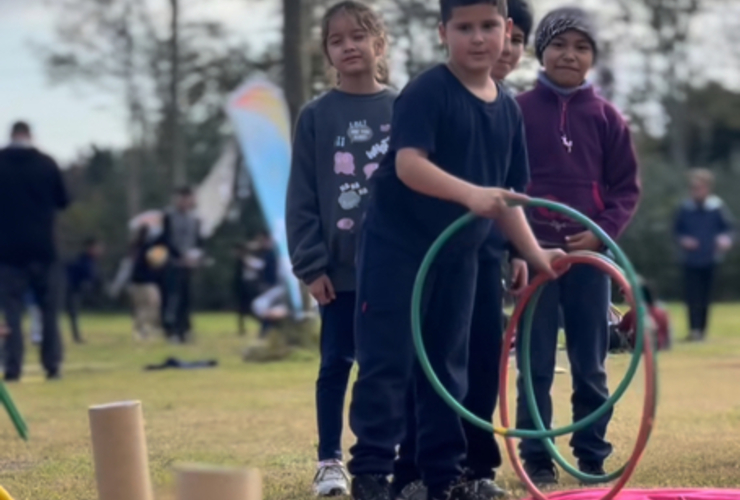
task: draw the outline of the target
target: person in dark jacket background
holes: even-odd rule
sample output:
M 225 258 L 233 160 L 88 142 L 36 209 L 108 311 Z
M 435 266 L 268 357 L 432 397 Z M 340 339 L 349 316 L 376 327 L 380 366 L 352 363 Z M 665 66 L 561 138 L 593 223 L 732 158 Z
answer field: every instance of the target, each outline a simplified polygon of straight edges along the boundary
M 24 340 L 21 328 L 25 297 L 28 289 L 32 290 L 42 313 L 41 361 L 48 379 L 59 379 L 62 356 L 62 346 L 58 325 L 58 279 L 57 256 L 54 239 L 56 213 L 68 206 L 69 200 L 61 172 L 54 160 L 34 147 L 30 127 L 26 122 L 16 122 L 12 128 L 10 145 L 0 151 L 0 299 L 10 333 L 5 345 L 5 381 L 16 381 L 21 378 L 24 353 Z
M 165 210 L 161 241 L 167 248 L 170 257 L 166 268 L 163 290 L 163 310 L 162 319 L 165 332 L 170 340 L 185 343 L 190 335 L 191 327 L 191 307 L 190 298 L 192 273 L 201 261 L 203 241 L 200 232 L 200 221 L 195 212 L 196 200 L 194 191 L 189 187 L 183 187 L 176 190 L 173 206 Z
M 676 215 L 674 229 L 674 235 L 680 248 L 680 258 L 684 269 L 685 285 L 685 299 L 687 304 L 690 332 L 687 341 L 700 341 L 705 339 L 711 300 L 711 292 L 716 265 L 720 262 L 725 253 L 732 247 L 733 218 L 726 206 L 720 198 L 712 193 L 714 181 L 714 176 L 711 171 L 704 169 L 694 169 L 690 174 L 690 197 L 681 203 Z

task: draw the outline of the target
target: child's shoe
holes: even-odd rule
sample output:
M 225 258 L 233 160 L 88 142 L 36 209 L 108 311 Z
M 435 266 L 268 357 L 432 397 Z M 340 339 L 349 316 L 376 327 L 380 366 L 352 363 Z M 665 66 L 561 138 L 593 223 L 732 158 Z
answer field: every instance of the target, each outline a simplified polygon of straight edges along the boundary
M 340 460 L 328 460 L 319 463 L 313 483 L 314 494 L 319 497 L 345 496 L 349 494 L 349 476 L 343 464 Z
M 391 487 L 386 477 L 375 475 L 364 475 L 353 477 L 351 488 L 351 496 L 352 500 L 392 500 Z

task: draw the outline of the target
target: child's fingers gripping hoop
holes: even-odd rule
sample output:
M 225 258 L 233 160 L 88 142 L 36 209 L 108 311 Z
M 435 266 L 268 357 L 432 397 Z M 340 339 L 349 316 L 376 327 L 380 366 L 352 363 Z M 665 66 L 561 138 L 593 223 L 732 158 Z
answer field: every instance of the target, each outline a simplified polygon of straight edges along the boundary
M 549 430 L 543 425 L 536 430 L 509 429 L 507 392 L 509 349 L 503 349 L 500 366 L 501 374 L 500 396 L 502 428 L 494 428 L 491 423 L 480 418 L 470 412 L 449 394 L 437 377 L 430 364 L 424 348 L 421 327 L 421 298 L 427 273 L 439 251 L 454 234 L 475 218 L 475 214 L 467 214 L 456 221 L 439 236 L 426 255 L 419 270 L 412 295 L 412 308 L 411 313 L 413 340 L 422 368 L 435 390 L 445 402 L 463 418 L 477 426 L 505 437 L 511 461 L 516 471 L 536 499 L 546 498 L 530 481 L 518 460 L 512 438 L 540 439 L 549 442 L 550 438 L 571 433 L 591 425 L 608 412 L 622 396 L 632 381 L 639 365 L 641 353 L 645 356 L 646 368 L 646 381 L 645 402 L 640 430 L 636 447 L 629 461 L 618 471 L 607 476 L 599 477 L 582 474 L 566 463 L 553 446 L 547 450 L 567 470 L 586 483 L 621 478 L 603 498 L 607 500 L 614 498 L 628 480 L 645 448 L 653 427 L 657 398 L 657 376 L 652 338 L 645 339 L 645 322 L 646 308 L 639 285 L 637 275 L 629 259 L 610 237 L 592 221 L 578 212 L 564 205 L 546 200 L 532 198 L 527 200 L 527 205 L 546 208 L 568 216 L 584 225 L 596 235 L 615 256 L 622 269 L 614 262 L 600 254 L 588 253 L 571 254 L 556 264 L 561 273 L 574 262 L 594 265 L 606 272 L 621 284 L 636 313 L 636 346 L 626 375 L 614 392 L 602 406 L 586 418 L 565 427 Z M 540 275 L 530 285 L 525 293 L 526 299 L 520 300 L 508 328 L 504 341 L 505 346 L 511 345 L 515 337 L 517 323 L 527 307 L 530 320 L 536 301 L 528 305 L 529 300 L 548 279 L 546 275 Z M 528 337 L 530 324 L 525 326 L 523 341 Z M 528 400 L 534 398 L 530 387 L 527 394 Z M 540 416 L 535 410 L 532 415 Z

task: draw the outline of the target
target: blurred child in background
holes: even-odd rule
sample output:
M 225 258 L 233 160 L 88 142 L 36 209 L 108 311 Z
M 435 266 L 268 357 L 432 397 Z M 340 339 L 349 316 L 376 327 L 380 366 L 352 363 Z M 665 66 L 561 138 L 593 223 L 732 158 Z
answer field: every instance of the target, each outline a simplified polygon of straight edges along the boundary
M 82 250 L 75 259 L 68 263 L 66 267 L 66 284 L 65 305 L 69 320 L 73 338 L 76 343 L 84 343 L 80 331 L 78 318 L 81 302 L 85 293 L 92 291 L 94 288 L 98 288 L 101 283 L 97 269 L 97 264 L 104 251 L 103 243 L 94 238 L 89 238 L 84 242 Z

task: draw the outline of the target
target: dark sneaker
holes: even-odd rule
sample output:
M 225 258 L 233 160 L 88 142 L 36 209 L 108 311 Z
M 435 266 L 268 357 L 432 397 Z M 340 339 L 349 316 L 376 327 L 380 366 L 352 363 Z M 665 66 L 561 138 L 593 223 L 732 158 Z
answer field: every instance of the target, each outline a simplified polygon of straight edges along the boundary
M 385 476 L 373 475 L 356 476 L 352 481 L 351 488 L 351 496 L 352 500 L 392 500 L 390 484 Z
M 456 483 L 449 488 L 445 494 L 429 500 L 490 500 L 494 498 L 498 499 L 503 497 L 498 496 L 494 497 L 488 496 L 488 491 L 484 488 L 481 487 L 481 483 L 487 480 L 480 480 L 476 481 L 464 481 Z
M 396 495 L 395 500 L 427 500 L 428 494 L 426 487 L 421 480 L 418 480 L 408 484 L 404 487 Z
M 524 469 L 525 471 L 534 485 L 538 487 L 543 487 L 557 485 L 558 483 L 558 475 L 557 470 L 552 462 L 544 462 L 540 463 L 524 463 Z
M 477 495 L 480 498 L 484 500 L 497 500 L 506 498 L 509 496 L 509 492 L 503 489 L 496 484 L 493 479 L 487 478 L 477 480 L 470 483 L 470 486 Z
M 594 476 L 605 476 L 606 474 L 605 469 L 604 471 L 603 463 L 599 462 L 579 462 L 579 469 L 582 473 L 587 474 Z M 599 484 L 607 481 L 591 481 L 587 482 L 580 482 L 583 484 L 587 484 L 591 485 L 595 484 Z

